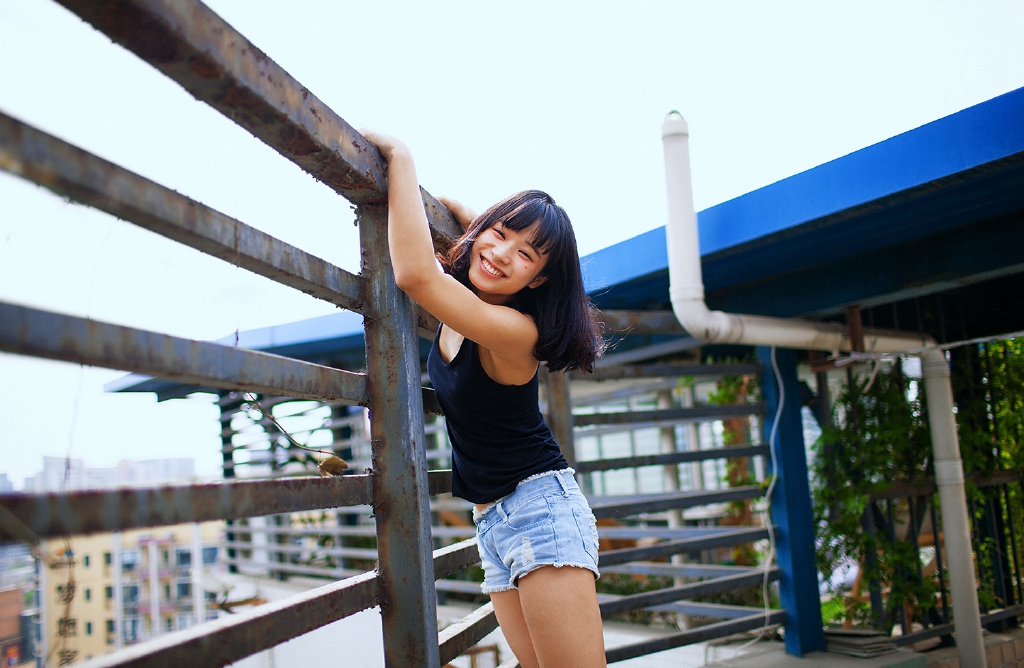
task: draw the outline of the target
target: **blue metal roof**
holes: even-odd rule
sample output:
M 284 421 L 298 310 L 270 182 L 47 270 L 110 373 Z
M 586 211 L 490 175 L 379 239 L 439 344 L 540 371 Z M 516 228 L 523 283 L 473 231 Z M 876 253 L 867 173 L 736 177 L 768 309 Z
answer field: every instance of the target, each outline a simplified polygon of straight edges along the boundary
M 989 286 L 972 300 L 978 329 L 1024 328 L 1024 311 L 1017 319 L 987 292 L 1024 289 L 1024 92 L 1021 88 L 697 213 L 705 288 L 709 307 L 733 312 L 787 316 L 827 315 L 841 312 L 850 303 L 870 307 L 974 285 Z M 663 226 L 582 258 L 585 285 L 598 307 L 608 309 L 669 309 L 667 253 Z M 237 345 L 356 369 L 362 366 L 361 315 L 344 312 L 311 320 L 241 333 Z M 158 380 L 140 382 L 130 376 L 107 388 L 124 391 L 157 391 L 163 396 L 179 396 L 191 390 Z M 234 334 L 221 341 L 234 344 Z
M 877 304 L 1020 272 L 1024 262 L 1018 221 L 1024 206 L 1024 87 L 697 213 L 703 272 L 708 306 L 727 311 L 789 316 L 835 313 L 850 303 Z M 587 286 L 600 308 L 668 308 L 668 283 L 664 228 L 656 229 L 584 258 Z

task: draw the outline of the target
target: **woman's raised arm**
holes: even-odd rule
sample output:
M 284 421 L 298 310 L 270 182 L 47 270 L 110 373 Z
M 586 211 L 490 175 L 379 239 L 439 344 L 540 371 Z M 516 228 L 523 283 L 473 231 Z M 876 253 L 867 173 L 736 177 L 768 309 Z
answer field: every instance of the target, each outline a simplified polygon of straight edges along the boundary
M 364 136 L 378 147 L 388 162 L 388 238 L 394 274 L 398 287 L 448 327 L 486 348 L 516 368 L 536 368 L 534 350 L 538 336 L 536 326 L 529 317 L 511 308 L 487 303 L 454 278 L 443 272 L 437 265 L 411 153 L 402 142 L 385 134 L 363 130 Z

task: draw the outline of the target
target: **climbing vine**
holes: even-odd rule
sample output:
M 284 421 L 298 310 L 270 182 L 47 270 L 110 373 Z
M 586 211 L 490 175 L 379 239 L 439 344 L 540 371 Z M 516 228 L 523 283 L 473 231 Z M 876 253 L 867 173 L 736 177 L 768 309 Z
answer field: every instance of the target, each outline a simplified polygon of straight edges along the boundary
M 931 449 L 924 407 L 916 383 L 908 382 L 898 363 L 860 378 L 850 374 L 847 386 L 834 403 L 833 426 L 827 427 L 815 445 L 812 492 L 818 539 L 817 561 L 820 572 L 827 575 L 850 563 L 859 564 L 862 585 L 889 590 L 886 609 L 879 618 L 868 620 L 869 608 L 858 598 L 847 601 L 843 615 L 890 630 L 897 610 L 916 610 L 922 613 L 933 607 L 937 584 L 933 576 L 919 577 L 920 565 L 916 547 L 900 537 L 907 531 L 899 526 L 891 533 L 882 529 L 893 511 L 893 505 L 877 502 L 895 482 L 915 484 L 929 475 Z M 902 504 L 897 504 L 897 511 L 906 510 Z

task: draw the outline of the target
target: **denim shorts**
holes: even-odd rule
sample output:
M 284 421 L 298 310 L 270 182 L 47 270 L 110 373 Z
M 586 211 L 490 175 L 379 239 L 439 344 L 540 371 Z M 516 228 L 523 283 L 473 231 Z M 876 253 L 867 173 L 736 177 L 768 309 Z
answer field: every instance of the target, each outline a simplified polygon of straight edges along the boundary
M 598 540 L 595 518 L 574 478 L 572 468 L 531 476 L 519 484 L 515 490 L 480 513 L 474 513 L 480 554 L 485 576 L 481 589 L 486 594 L 516 589 L 519 577 L 544 566 L 571 566 L 591 570 L 598 577 Z

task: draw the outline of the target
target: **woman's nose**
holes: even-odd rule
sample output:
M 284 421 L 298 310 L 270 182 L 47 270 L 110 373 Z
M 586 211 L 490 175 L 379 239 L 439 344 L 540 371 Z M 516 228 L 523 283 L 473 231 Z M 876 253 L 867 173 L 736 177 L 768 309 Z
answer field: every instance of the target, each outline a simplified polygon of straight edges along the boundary
M 500 243 L 496 246 L 494 256 L 499 260 L 507 264 L 510 260 L 512 251 L 512 244 L 507 241 Z

